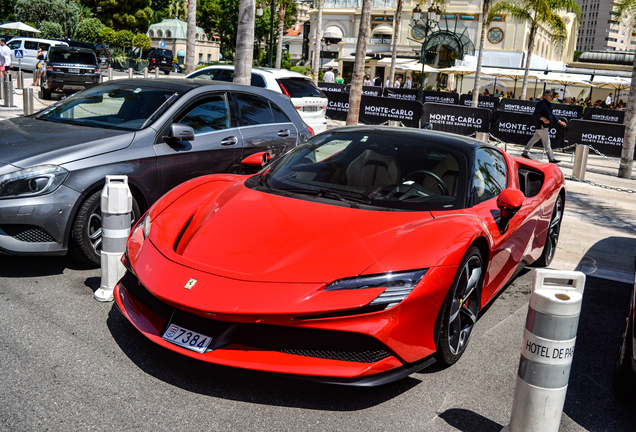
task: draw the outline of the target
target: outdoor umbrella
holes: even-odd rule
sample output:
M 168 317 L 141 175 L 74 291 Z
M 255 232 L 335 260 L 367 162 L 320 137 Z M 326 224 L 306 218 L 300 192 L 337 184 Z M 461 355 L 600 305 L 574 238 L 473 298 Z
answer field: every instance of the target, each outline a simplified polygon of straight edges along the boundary
M 510 79 L 514 80 L 514 96 L 516 96 L 516 85 L 518 79 L 523 79 L 525 73 L 525 69 L 511 69 L 489 68 L 482 68 L 482 72 L 486 74 L 497 78 L 501 78 Z M 536 86 L 536 80 L 540 79 L 539 75 L 531 71 L 530 71 L 527 79 L 535 79 L 535 88 Z
M 9 23 L 5 23 L 1 25 L 0 24 L 0 28 L 6 29 L 10 29 L 24 31 L 37 33 L 41 32 L 37 29 L 21 22 L 11 22 Z
M 600 76 L 595 76 L 593 79 L 587 82 L 588 85 L 592 85 L 601 88 L 611 88 L 619 92 L 620 90 L 629 89 L 631 86 L 631 79 L 626 77 Z M 590 96 L 590 100 L 592 103 L 591 96 Z M 617 98 L 615 98 L 616 103 Z
M 507 90 L 507 86 L 501 81 L 496 79 L 493 81 L 491 81 L 487 83 L 484 87 L 485 90 L 489 90 L 493 95 L 498 91 L 501 93 L 505 93 Z
M 474 68 L 463 66 L 455 66 L 453 67 L 445 68 L 436 70 L 440 73 L 456 75 L 457 76 L 461 76 L 462 78 L 460 85 L 460 94 L 462 93 L 463 77 L 467 75 L 475 75 L 476 71 Z
M 564 98 L 568 85 L 586 86 L 590 84 L 589 83 L 590 75 L 580 75 L 549 72 L 543 79 L 547 82 L 559 84 L 564 85 Z

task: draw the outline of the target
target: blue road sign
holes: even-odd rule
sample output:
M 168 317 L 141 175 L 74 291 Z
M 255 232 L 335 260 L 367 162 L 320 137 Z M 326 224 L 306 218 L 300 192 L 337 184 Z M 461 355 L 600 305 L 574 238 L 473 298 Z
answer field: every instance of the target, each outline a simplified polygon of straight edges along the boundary
M 14 58 L 19 59 L 23 58 L 24 57 L 23 50 L 14 50 L 15 52 Z
M 160 41 L 160 46 L 158 46 L 162 49 L 166 48 L 165 47 L 165 41 Z

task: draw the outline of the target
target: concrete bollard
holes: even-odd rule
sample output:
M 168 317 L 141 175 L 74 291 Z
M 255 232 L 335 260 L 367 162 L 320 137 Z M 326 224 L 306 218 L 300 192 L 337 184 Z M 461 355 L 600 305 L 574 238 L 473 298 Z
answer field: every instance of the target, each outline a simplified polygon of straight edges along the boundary
M 576 144 L 573 166 L 572 175 L 575 179 L 582 181 L 585 179 L 586 170 L 588 158 L 589 150 L 589 145 Z
M 158 67 L 155 67 L 154 72 L 154 76 L 155 78 L 159 78 L 159 73 L 160 71 Z
M 133 70 L 134 69 L 130 68 L 128 70 L 128 78 L 133 78 Z
M 143 72 L 143 76 L 144 78 L 148 78 L 148 68 L 146 68 L 148 67 L 144 68 Z
M 34 98 L 33 89 L 31 88 L 25 88 L 23 91 L 23 112 L 25 116 L 29 115 L 34 113 Z
M 16 88 L 19 89 L 24 89 L 24 76 L 22 71 L 21 70 L 17 72 L 16 84 Z
M 4 107 L 13 107 L 13 82 L 10 80 L 6 80 L 6 78 L 4 82 L 2 82 L 3 92 Z
M 113 69 L 114 68 L 110 67 L 108 69 L 108 81 L 112 81 L 113 79 Z
M 101 286 L 93 296 L 99 301 L 114 301 L 113 291 L 116 284 L 125 273 L 125 268 L 121 262 L 121 258 L 125 250 L 127 240 L 131 227 L 132 195 L 128 186 L 128 178 L 124 175 L 108 175 L 106 179 L 106 183 L 102 191 L 101 198 L 102 230 L 101 275 Z
M 539 269 L 534 271 L 532 290 L 514 396 L 510 423 L 501 432 L 558 432 L 566 395 L 573 356 L 585 282 L 585 276 L 582 272 Z

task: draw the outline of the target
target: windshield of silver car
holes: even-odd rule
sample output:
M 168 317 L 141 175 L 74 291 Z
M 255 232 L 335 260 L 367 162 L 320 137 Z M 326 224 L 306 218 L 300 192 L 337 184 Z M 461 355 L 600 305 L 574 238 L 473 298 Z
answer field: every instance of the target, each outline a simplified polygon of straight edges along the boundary
M 57 103 L 36 116 L 37 120 L 42 120 L 93 127 L 129 130 L 140 130 L 149 125 L 179 97 L 178 93 L 172 90 L 144 85 L 130 85 L 122 86 L 115 83 L 111 85 L 101 85 L 87 89 Z

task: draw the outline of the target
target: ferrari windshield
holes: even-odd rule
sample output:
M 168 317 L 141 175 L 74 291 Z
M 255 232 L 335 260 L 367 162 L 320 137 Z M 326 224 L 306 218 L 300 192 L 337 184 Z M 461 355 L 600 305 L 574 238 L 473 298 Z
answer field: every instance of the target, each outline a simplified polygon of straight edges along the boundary
M 115 83 L 96 86 L 83 91 L 52 106 L 36 116 L 37 119 L 49 121 L 104 128 L 131 130 L 140 130 L 152 123 L 160 114 L 178 98 L 179 94 L 172 90 L 146 85 L 129 85 L 123 86 Z
M 466 181 L 466 157 L 460 152 L 432 142 L 424 134 L 400 133 L 393 130 L 374 129 L 365 131 L 346 131 L 321 134 L 295 149 L 275 164 L 261 180 L 261 184 L 275 191 L 286 191 L 294 194 L 319 197 L 351 203 L 356 206 L 363 204 L 393 209 L 416 210 L 437 210 L 459 208 L 464 204 L 463 199 Z

